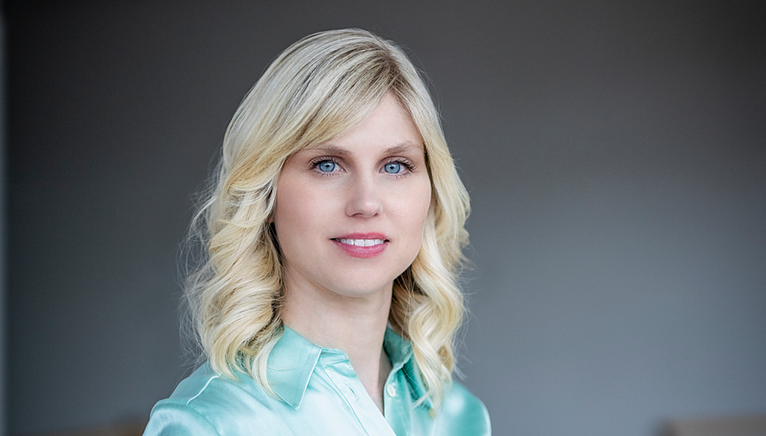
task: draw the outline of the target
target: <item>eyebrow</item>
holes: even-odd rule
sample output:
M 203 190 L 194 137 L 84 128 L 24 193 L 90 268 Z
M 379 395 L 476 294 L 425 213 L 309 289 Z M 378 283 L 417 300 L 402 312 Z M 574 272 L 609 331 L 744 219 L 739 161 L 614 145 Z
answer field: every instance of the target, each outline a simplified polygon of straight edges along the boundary
M 425 148 L 422 144 L 407 141 L 388 148 L 383 151 L 383 154 L 396 154 L 405 152 L 414 149 L 421 150 Z M 323 144 L 311 147 L 308 147 L 307 150 L 314 150 L 323 152 L 328 154 L 332 154 L 340 156 L 346 156 L 350 154 L 348 149 L 329 144 Z

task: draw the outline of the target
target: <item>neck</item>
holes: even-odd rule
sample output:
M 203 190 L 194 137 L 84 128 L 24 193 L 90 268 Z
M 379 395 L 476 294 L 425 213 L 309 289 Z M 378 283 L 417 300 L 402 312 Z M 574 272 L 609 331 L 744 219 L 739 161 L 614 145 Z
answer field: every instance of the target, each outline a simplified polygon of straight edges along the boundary
M 391 369 L 391 364 L 383 349 L 383 343 L 391 302 L 391 285 L 375 294 L 361 297 L 348 297 L 324 290 L 297 288 L 285 280 L 285 302 L 282 315 L 285 324 L 311 342 L 322 347 L 343 350 L 348 356 L 357 376 L 379 409 L 383 411 L 383 387 Z

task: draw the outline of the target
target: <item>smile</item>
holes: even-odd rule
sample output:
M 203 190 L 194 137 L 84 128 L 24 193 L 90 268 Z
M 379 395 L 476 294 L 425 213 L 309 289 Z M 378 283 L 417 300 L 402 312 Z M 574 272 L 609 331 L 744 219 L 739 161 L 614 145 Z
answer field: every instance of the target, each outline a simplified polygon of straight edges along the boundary
M 382 245 L 385 241 L 382 239 L 338 239 L 336 240 L 342 244 L 351 245 L 359 247 L 370 247 L 378 245 Z
M 345 254 L 355 258 L 372 258 L 382 254 L 387 248 L 389 241 L 384 234 L 378 233 L 358 233 L 354 234 L 348 234 L 341 237 L 331 239 Z

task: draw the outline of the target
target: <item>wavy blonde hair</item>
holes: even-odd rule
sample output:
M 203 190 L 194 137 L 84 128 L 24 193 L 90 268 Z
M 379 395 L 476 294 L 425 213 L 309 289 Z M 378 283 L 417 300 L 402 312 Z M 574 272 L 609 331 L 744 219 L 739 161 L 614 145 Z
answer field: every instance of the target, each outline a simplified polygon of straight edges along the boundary
M 424 141 L 426 160 L 432 186 L 432 197 L 420 251 L 411 266 L 395 280 L 389 321 L 394 330 L 413 343 L 414 357 L 431 399 L 437 409 L 450 383 L 454 363 L 453 340 L 464 315 L 464 300 L 455 280 L 463 259 L 461 251 L 468 239 L 464 226 L 469 209 L 469 197 L 457 174 L 440 125 L 438 113 L 424 83 L 403 51 L 392 43 L 363 30 L 351 29 L 315 33 L 295 43 L 277 57 L 242 101 L 226 131 L 217 175 L 193 224 L 206 249 L 201 267 L 187 278 L 186 294 L 197 338 L 215 372 L 232 378 L 238 370 L 250 375 L 271 393 L 266 372 L 268 355 L 282 332 L 283 275 L 276 235 L 268 220 L 274 209 L 278 177 L 285 161 L 298 150 L 338 137 L 362 122 L 389 90 L 409 112 Z

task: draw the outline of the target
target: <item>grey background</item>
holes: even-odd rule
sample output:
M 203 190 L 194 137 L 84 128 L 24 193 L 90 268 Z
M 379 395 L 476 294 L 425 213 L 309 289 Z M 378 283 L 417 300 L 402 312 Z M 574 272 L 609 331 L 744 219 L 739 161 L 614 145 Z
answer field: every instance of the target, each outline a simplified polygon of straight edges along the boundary
M 270 60 L 291 43 L 313 31 L 350 26 L 370 29 L 405 46 L 428 75 L 443 115 L 446 134 L 473 200 L 470 257 L 476 266 L 465 277 L 472 315 L 464 334 L 460 364 L 466 385 L 487 403 L 496 435 L 656 435 L 665 419 L 762 412 L 766 409 L 766 37 L 763 27 L 764 8 L 755 2 L 629 1 L 406 2 L 384 1 L 365 4 L 336 0 L 323 2 L 151 1 L 9 2 L 5 4 L 7 71 L 7 356 L 8 433 L 14 435 L 101 425 L 147 415 L 153 403 L 169 394 L 187 369 L 178 336 L 177 246 L 190 219 L 191 197 L 208 174 L 229 117 Z

